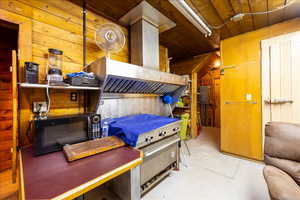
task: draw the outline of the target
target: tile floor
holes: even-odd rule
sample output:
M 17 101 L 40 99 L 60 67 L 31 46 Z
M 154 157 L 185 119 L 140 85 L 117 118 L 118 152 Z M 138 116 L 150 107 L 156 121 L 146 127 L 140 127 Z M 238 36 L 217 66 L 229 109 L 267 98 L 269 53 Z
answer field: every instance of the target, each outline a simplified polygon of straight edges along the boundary
M 269 200 L 267 188 L 263 178 L 262 171 L 264 165 L 261 163 L 249 161 L 226 155 L 220 153 L 218 149 L 219 133 L 219 129 L 213 128 L 204 128 L 201 134 L 197 139 L 188 141 L 188 143 L 191 153 L 191 157 L 183 156 L 183 163 L 179 172 L 174 172 L 157 186 L 143 197 L 143 200 Z M 184 147 L 182 152 L 186 154 Z

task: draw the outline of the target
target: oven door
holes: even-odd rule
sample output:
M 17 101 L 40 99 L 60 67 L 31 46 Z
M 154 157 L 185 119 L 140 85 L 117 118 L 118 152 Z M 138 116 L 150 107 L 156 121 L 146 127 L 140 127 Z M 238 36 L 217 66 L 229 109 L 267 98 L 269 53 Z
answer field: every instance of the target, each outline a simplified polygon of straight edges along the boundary
M 165 172 L 169 171 L 175 167 L 173 166 L 178 166 L 178 154 L 179 156 L 178 148 L 178 144 L 180 140 L 180 138 L 177 134 L 175 135 L 174 135 L 157 142 L 143 148 L 141 148 L 144 154 L 144 160 L 142 164 L 141 165 L 141 183 L 142 189 L 144 188 L 145 184 L 149 186 L 151 184 L 147 184 L 145 183 L 150 182 L 152 183 L 157 182 L 156 180 L 160 179 L 159 176 L 165 174 Z

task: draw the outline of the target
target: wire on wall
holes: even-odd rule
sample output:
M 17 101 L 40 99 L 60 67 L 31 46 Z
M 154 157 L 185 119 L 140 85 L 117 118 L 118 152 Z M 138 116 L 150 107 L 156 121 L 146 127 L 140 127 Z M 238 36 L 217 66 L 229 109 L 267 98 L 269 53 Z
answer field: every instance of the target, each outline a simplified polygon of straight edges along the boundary
M 278 7 L 272 10 L 267 11 L 255 12 L 249 12 L 239 13 L 226 20 L 223 24 L 217 25 L 216 26 L 207 24 L 210 28 L 215 29 L 219 29 L 223 27 L 231 21 L 235 22 L 238 21 L 242 20 L 245 17 L 243 16 L 252 15 L 262 15 L 272 13 L 283 9 L 289 6 L 295 2 L 295 0 L 291 0 L 284 5 Z

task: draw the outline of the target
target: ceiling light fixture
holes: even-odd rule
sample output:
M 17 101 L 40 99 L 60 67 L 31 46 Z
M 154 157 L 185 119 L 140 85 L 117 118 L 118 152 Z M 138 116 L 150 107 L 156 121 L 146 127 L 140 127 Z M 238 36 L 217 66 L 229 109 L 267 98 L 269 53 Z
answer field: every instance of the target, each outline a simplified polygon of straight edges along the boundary
M 169 0 L 169 2 L 179 10 L 193 25 L 205 35 L 205 37 L 210 36 L 211 36 L 212 32 L 212 31 L 204 21 L 202 18 L 202 17 L 195 13 L 195 11 L 183 0 Z

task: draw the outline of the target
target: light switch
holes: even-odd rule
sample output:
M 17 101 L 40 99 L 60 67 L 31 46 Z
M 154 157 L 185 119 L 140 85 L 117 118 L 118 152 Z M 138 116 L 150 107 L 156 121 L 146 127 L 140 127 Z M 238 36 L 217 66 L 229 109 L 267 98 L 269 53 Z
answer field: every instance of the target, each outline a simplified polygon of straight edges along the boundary
M 246 94 L 246 99 L 247 101 L 251 101 L 252 99 L 252 94 Z

